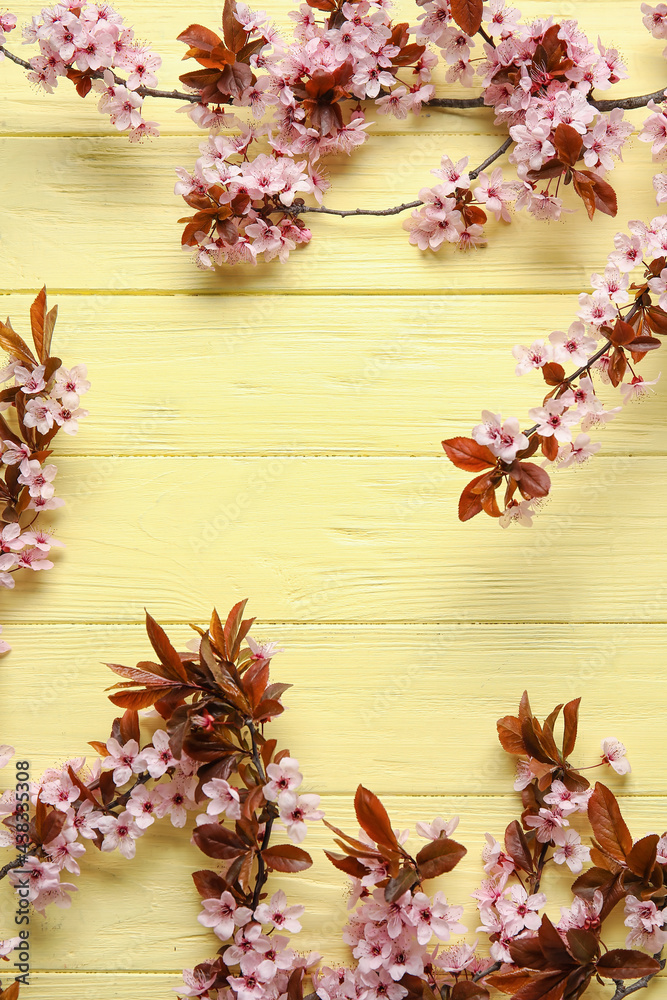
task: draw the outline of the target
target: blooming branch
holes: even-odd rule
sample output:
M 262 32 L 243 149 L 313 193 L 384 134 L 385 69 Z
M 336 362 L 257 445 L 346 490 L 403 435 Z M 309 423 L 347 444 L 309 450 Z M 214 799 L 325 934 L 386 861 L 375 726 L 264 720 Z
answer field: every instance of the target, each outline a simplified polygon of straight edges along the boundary
M 54 568 L 49 556 L 51 548 L 63 545 L 38 523 L 41 514 L 64 506 L 64 500 L 55 496 L 56 465 L 47 461 L 52 453 L 51 443 L 60 430 L 72 436 L 78 431 L 78 421 L 87 415 L 88 411 L 80 407 L 80 397 L 90 389 L 85 365 L 79 364 L 67 370 L 60 359 L 51 354 L 51 345 L 57 314 L 57 306 L 47 312 L 46 291 L 43 287 L 30 308 L 30 317 L 34 352 L 14 330 L 9 320 L 0 324 L 0 347 L 9 353 L 9 362 L 0 372 L 0 384 L 6 384 L 0 393 L 0 441 L 0 586 L 14 588 L 16 572 L 27 570 L 35 572 Z M 0 653 L 11 647 L 0 641 Z
M 157 661 L 142 660 L 136 667 L 109 665 L 123 680 L 111 688 L 110 700 L 126 711 L 113 722 L 110 739 L 90 744 L 100 754 L 90 767 L 79 757 L 46 771 L 39 782 L 24 782 L 0 798 L 4 829 L 0 844 L 20 853 L 0 870 L 42 914 L 48 905 L 69 906 L 77 885 L 62 878 L 80 875 L 87 842 L 134 859 L 138 843 L 159 818 L 183 829 L 191 812 L 196 812 L 191 841 L 217 866 L 192 873 L 203 906 L 197 920 L 222 942 L 216 956 L 185 971 L 180 996 L 222 1000 L 305 1000 L 358 1000 L 488 1000 L 493 989 L 523 1000 L 579 1000 L 595 977 L 614 982 L 618 1000 L 648 986 L 664 965 L 660 952 L 667 941 L 667 832 L 632 839 L 612 790 L 598 781 L 592 788 L 584 772 L 604 766 L 623 776 L 630 771 L 626 748 L 616 738 L 603 739 L 599 761 L 584 768 L 574 764 L 580 699 L 559 706 L 540 724 L 524 692 L 517 715 L 498 719 L 500 745 L 519 760 L 514 788 L 521 793 L 520 817 L 507 825 L 502 843 L 487 833 L 482 858 L 486 878 L 472 894 L 490 950 L 454 938 L 465 933 L 462 905 L 450 903 L 441 888 L 429 894 L 425 883 L 450 873 L 467 853 L 454 837 L 459 817 L 417 822 L 414 848 L 410 831 L 396 830 L 381 800 L 361 784 L 353 800 L 360 831 L 351 835 L 325 821 L 338 849 L 324 851 L 330 862 L 351 879 L 348 919 L 342 934 L 351 951 L 349 965 L 331 968 L 316 953 L 300 954 L 292 945 L 306 907 L 289 903 L 282 889 L 269 896 L 263 891 L 272 872 L 297 873 L 311 866 L 311 857 L 301 846 L 309 823 L 323 818 L 319 796 L 304 792 L 298 761 L 264 734 L 264 726 L 282 711 L 281 697 L 289 685 L 270 682 L 269 669 L 277 644 L 255 642 L 241 601 L 222 622 L 216 612 L 187 652 L 178 653 L 158 624 L 147 614 L 146 626 Z M 572 875 L 572 903 L 554 924 L 544 910 L 549 901 L 540 883 L 548 865 Z M 602 941 L 603 924 L 622 901 L 627 932 L 624 949 Z M 153 706 L 164 723 L 147 742 L 141 739 L 139 710 Z M 592 848 L 584 844 L 574 821 L 586 815 L 593 833 Z M 0 942 L 0 958 L 20 947 L 20 938 Z M 14 748 L 0 745 L 0 767 L 11 759 Z M 564 731 L 557 743 L 555 729 L 562 710 Z M 2 994 L 15 999 L 18 981 Z M 272 841 L 281 830 L 290 842 Z
M 68 2 L 44 10 L 24 30 L 24 41 L 39 44 L 39 54 L 26 61 L 7 48 L 4 37 L 17 27 L 13 14 L 0 17 L 0 53 L 28 71 L 29 79 L 50 93 L 67 77 L 82 97 L 96 90 L 101 111 L 133 141 L 158 134 L 157 124 L 143 116 L 145 98 L 177 99 L 197 126 L 210 132 L 192 173 L 179 167 L 176 189 L 194 213 L 184 218 L 182 242 L 199 267 L 277 259 L 283 262 L 296 247 L 310 242 L 312 234 L 299 218 L 307 214 L 388 216 L 414 210 L 404 226 L 420 251 L 438 251 L 447 241 L 464 250 L 485 244 L 488 212 L 507 224 L 511 209 L 529 211 L 538 219 L 558 219 L 567 212 L 561 192 L 570 183 L 592 219 L 595 211 L 616 215 L 616 196 L 607 179 L 633 127 L 622 119 L 626 110 L 647 106 L 655 113 L 645 127 L 664 128 L 663 91 L 617 100 L 594 97 L 628 75 L 617 50 L 590 44 L 573 19 L 555 24 L 551 18 L 522 22 L 520 11 L 500 0 L 419 0 L 416 24 L 392 21 L 390 0 L 314 0 L 289 14 L 295 25 L 292 39 L 283 38 L 265 15 L 233 0 L 225 0 L 221 35 L 202 25 L 190 24 L 179 36 L 198 68 L 180 76 L 184 89 L 158 90 L 159 56 L 136 42 L 132 29 L 109 4 Z M 382 209 L 331 209 L 321 204 L 330 184 L 323 162 L 332 154 L 351 153 L 367 139 L 369 105 L 378 114 L 404 118 L 425 108 L 491 108 L 510 133 L 499 149 L 474 171 L 466 172 L 467 158 L 454 166 L 446 155 L 434 173 L 443 181 L 399 205 Z M 479 81 L 482 93 L 472 98 L 437 97 L 430 77 L 439 61 L 446 65 L 446 82 L 472 86 Z M 657 38 L 667 38 L 667 20 L 661 6 L 642 5 L 645 26 Z M 505 181 L 499 167 L 489 177 L 483 171 L 510 147 L 517 179 Z M 236 111 L 247 107 L 255 123 L 239 120 Z M 563 126 L 577 135 L 564 141 Z

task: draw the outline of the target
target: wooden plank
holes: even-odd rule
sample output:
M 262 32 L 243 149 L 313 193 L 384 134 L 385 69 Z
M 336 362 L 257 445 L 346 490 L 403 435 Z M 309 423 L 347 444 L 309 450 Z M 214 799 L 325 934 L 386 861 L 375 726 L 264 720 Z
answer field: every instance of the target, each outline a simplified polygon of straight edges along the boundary
M 141 454 L 409 454 L 438 455 L 441 439 L 470 432 L 484 406 L 526 419 L 527 409 L 542 402 L 544 382 L 538 375 L 517 379 L 510 347 L 569 325 L 578 305 L 574 296 L 486 296 L 482 310 L 467 296 L 408 296 L 392 300 L 391 308 L 379 309 L 377 297 L 322 296 L 310 309 L 295 309 L 292 298 L 275 295 L 249 302 L 247 296 L 229 297 L 222 307 L 218 298 L 206 296 L 140 297 L 60 296 L 55 348 L 68 364 L 86 360 L 94 388 L 85 402 L 92 414 L 74 438 L 58 437 L 57 452 L 78 455 Z M 656 454 L 667 450 L 657 396 L 642 405 L 626 408 L 603 435 L 605 454 Z M 26 336 L 31 296 L 6 296 L 0 302 L 0 308 Z M 655 352 L 643 364 L 645 378 L 656 377 L 662 358 Z M 621 399 L 615 390 L 600 385 L 601 394 L 611 407 Z M 466 372 L 466 389 L 451 386 L 452 372 Z
M 48 580 L 22 577 L 15 591 L 3 596 L 3 622 L 138 622 L 146 605 L 162 620 L 197 620 L 214 605 L 249 595 L 265 620 L 305 622 L 602 621 L 665 621 L 665 579 L 663 551 L 648 541 L 659 533 L 667 497 L 667 463 L 662 458 L 601 457 L 577 472 L 558 472 L 553 499 L 533 530 L 514 527 L 505 532 L 482 516 L 464 527 L 457 520 L 455 502 L 466 480 L 445 458 L 267 458 L 69 458 L 61 462 L 60 491 L 69 506 L 49 519 L 68 546 Z M 652 500 L 640 517 L 637 512 L 638 488 Z
M 124 972 L 180 970 L 213 955 L 219 941 L 195 919 L 201 907 L 190 874 L 210 862 L 189 842 L 191 826 L 179 832 L 159 821 L 138 845 L 136 858 L 130 862 L 116 854 L 88 853 L 82 860 L 82 875 L 70 909 L 48 911 L 45 920 L 36 915 L 30 924 L 35 970 L 120 970 Z M 421 842 L 414 834 L 415 821 L 460 815 L 456 838 L 468 847 L 468 854 L 452 873 L 427 883 L 430 891 L 443 889 L 449 902 L 465 906 L 462 922 L 472 930 L 468 938 L 473 941 L 479 917 L 470 894 L 483 878 L 481 852 L 487 830 L 500 838 L 508 822 L 516 816 L 518 803 L 506 799 L 465 797 L 458 799 L 437 794 L 423 798 L 383 797 L 396 828 L 413 830 L 407 845 L 417 851 Z M 304 845 L 313 856 L 313 868 L 297 876 L 272 876 L 268 891 L 284 890 L 290 902 L 306 904 L 302 930 L 297 939 L 299 950 L 321 952 L 327 962 L 349 962 L 349 951 L 339 935 L 347 917 L 347 878 L 327 861 L 322 850 L 333 847 L 333 834 L 321 823 L 312 824 Z M 624 815 L 637 837 L 664 825 L 663 800 L 652 797 L 633 797 L 621 801 Z M 558 920 L 560 906 L 572 903 L 567 876 L 554 866 L 546 871 L 543 886 L 549 901 L 546 911 Z M 351 798 L 326 797 L 321 804 L 331 822 L 354 833 L 357 829 Z M 626 932 L 619 915 L 605 927 L 605 941 L 611 946 L 622 945 Z M 7 884 L 0 885 L 0 895 L 10 917 L 13 909 Z M 100 955 L 100 933 L 103 937 L 103 951 Z
M 273 660 L 272 677 L 295 686 L 284 696 L 288 711 L 271 724 L 271 733 L 301 761 L 309 791 L 351 796 L 360 780 L 380 794 L 512 795 L 513 760 L 499 748 L 495 720 L 516 710 L 523 688 L 528 686 L 535 712 L 542 718 L 558 703 L 582 696 L 581 724 L 575 759 L 581 766 L 599 761 L 601 740 L 613 734 L 627 745 L 633 771 L 621 785 L 625 795 L 667 794 L 667 776 L 657 749 L 667 688 L 663 665 L 667 625 L 627 625 L 397 626 L 288 626 L 259 620 L 254 631 L 259 638 L 277 640 L 286 652 Z M 2 662 L 0 673 L 0 742 L 14 745 L 20 758 L 29 758 L 34 778 L 66 756 L 92 755 L 88 740 L 107 739 L 116 711 L 104 692 L 117 679 L 102 663 L 111 662 L 133 665 L 152 654 L 143 626 L 11 626 L 2 631 L 14 648 Z M 425 755 L 415 737 L 415 720 L 431 720 L 430 750 Z M 185 625 L 167 627 L 179 649 L 193 634 Z M 222 585 L 217 596 L 219 611 L 224 612 L 231 599 Z M 147 739 L 159 721 L 145 720 L 143 732 Z M 253 615 L 264 610 L 253 594 L 249 609 Z M 614 774 L 604 769 L 591 775 L 614 782 Z M 23 698 L 28 675 L 32 696 Z
M 314 240 L 282 264 L 242 265 L 213 274 L 197 270 L 180 247 L 180 228 L 175 221 L 183 215 L 183 202 L 173 195 L 174 167 L 194 164 L 193 142 L 175 137 L 146 147 L 122 145 L 110 138 L 6 138 L 0 142 L 0 171 L 11 185 L 12 195 L 3 213 L 2 242 L 11 250 L 0 272 L 0 290 L 17 291 L 39 288 L 45 281 L 52 289 L 97 290 L 125 294 L 139 290 L 204 292 L 210 295 L 265 292 L 424 293 L 498 291 L 580 291 L 589 284 L 591 270 L 603 269 L 614 235 L 627 218 L 652 218 L 657 212 L 651 180 L 654 170 L 647 145 L 636 142 L 612 178 L 619 195 L 619 220 L 599 215 L 589 224 L 580 207 L 561 224 L 544 225 L 520 212 L 510 225 L 489 223 L 489 248 L 468 256 L 448 247 L 436 254 L 409 246 L 399 217 L 341 219 L 323 216 L 312 221 Z M 445 145 L 439 136 L 423 136 L 417 146 L 406 136 L 380 136 L 357 152 L 353 162 L 338 160 L 331 170 L 333 186 L 329 207 L 387 207 L 417 196 L 419 189 L 434 182 L 430 172 L 445 151 L 455 158 L 468 152 L 476 164 L 495 148 L 488 136 L 451 135 Z
M 634 0 L 615 0 L 613 25 L 609 25 L 609 8 L 602 0 L 593 0 L 589 3 L 529 3 L 522 8 L 526 14 L 533 8 L 543 16 L 547 11 L 559 16 L 576 17 L 594 43 L 599 33 L 605 44 L 618 46 L 627 62 L 630 78 L 602 95 L 622 97 L 656 91 L 662 78 L 661 43 L 649 36 L 642 24 L 640 11 Z M 0 109 L 0 132 L 22 135 L 113 134 L 108 119 L 97 111 L 94 95 L 83 101 L 77 97 L 71 84 L 61 82 L 55 94 L 45 95 L 29 84 L 20 68 L 5 61 L 1 69 L 3 100 Z M 176 0 L 168 0 L 160 6 L 160 17 L 156 18 L 150 4 L 132 0 L 116 7 L 135 28 L 138 38 L 147 40 L 163 60 L 158 82 L 164 90 L 178 86 L 178 76 L 188 68 L 181 63 L 185 48 L 175 38 L 189 23 L 200 22 L 214 29 L 219 27 L 220 16 L 218 7 L 198 0 L 185 8 Z M 376 123 L 371 132 L 417 135 L 423 133 L 460 131 L 499 134 L 491 113 L 474 111 L 458 113 L 434 111 L 400 122 L 392 117 L 375 115 L 373 105 L 369 101 L 367 116 Z M 151 99 L 146 104 L 146 115 L 159 121 L 163 135 L 189 135 L 195 145 L 198 131 L 188 117 L 178 112 L 181 102 Z M 270 13 L 287 38 L 292 36 L 288 11 L 299 6 L 286 0 L 270 0 L 259 5 Z M 471 97 L 479 93 L 479 88 L 464 88 L 445 83 L 443 68 L 438 67 L 433 79 L 438 96 Z M 40 6 L 30 0 L 16 0 L 11 5 L 21 24 L 29 22 Z M 400 0 L 395 6 L 395 20 L 416 21 L 415 5 L 409 0 Z M 33 46 L 23 48 L 20 38 L 9 35 L 8 47 L 24 59 L 33 55 Z M 126 143 L 125 137 L 118 137 L 119 142 Z

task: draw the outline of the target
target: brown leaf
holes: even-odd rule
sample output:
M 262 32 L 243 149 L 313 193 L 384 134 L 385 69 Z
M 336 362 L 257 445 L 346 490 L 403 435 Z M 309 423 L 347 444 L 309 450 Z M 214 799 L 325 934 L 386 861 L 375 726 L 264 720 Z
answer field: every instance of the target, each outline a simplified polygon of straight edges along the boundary
M 201 25 L 197 24 L 192 24 L 177 36 L 177 41 L 179 41 L 207 52 L 211 52 L 216 46 L 221 44 L 222 40 L 216 33 Z
M 520 824 L 516 819 L 507 826 L 504 839 L 506 851 L 515 863 L 518 868 L 526 872 L 530 873 L 534 871 L 534 867 L 532 855 L 524 834 Z
M 574 189 L 585 205 L 589 219 L 593 218 L 595 212 L 596 204 L 595 194 L 592 182 L 580 171 L 572 171 Z
M 623 819 L 616 799 L 610 789 L 598 781 L 588 804 L 588 816 L 595 836 L 601 847 L 619 861 L 624 861 L 632 849 L 632 838 L 628 828 Z
M 160 662 L 164 666 L 170 677 L 187 683 L 188 675 L 179 655 L 171 643 L 164 631 L 146 610 L 146 628 L 150 642 Z
M 597 971 L 603 978 L 618 979 L 632 979 L 655 975 L 660 971 L 660 964 L 656 959 L 640 951 L 625 949 L 612 949 L 604 954 L 597 963 Z
M 422 879 L 430 879 L 453 870 L 467 852 L 466 848 L 457 842 L 446 837 L 441 837 L 429 842 L 420 850 L 416 857 Z
M 400 853 L 399 845 L 391 825 L 391 821 L 385 808 L 377 796 L 360 784 L 357 789 L 354 802 L 357 819 L 361 827 L 371 839 L 377 843 L 379 847 L 387 848 L 391 851 Z
M 626 859 L 626 863 L 629 869 L 643 881 L 647 883 L 650 878 L 656 863 L 657 847 L 660 837 L 655 834 L 651 834 L 637 841 L 627 855 Z
M 583 144 L 583 137 L 572 126 L 562 123 L 556 127 L 552 141 L 555 148 L 561 161 L 571 167 L 574 166 L 579 158 Z
M 490 995 L 488 989 L 480 982 L 475 982 L 471 980 L 462 980 L 455 983 L 450 994 L 450 1000 L 486 1000 Z
M 236 17 L 236 0 L 225 0 L 223 11 L 223 17 L 222 21 L 225 44 L 234 53 L 240 52 L 245 44 L 248 34 Z
M 550 461 L 554 461 L 557 457 L 559 449 L 559 443 L 553 434 L 549 436 L 539 436 L 543 455 Z
M 33 339 L 39 360 L 43 362 L 45 357 L 44 350 L 44 330 L 46 306 L 46 287 L 44 286 L 40 291 L 31 306 L 30 311 L 31 327 Z
M 450 6 L 452 17 L 460 28 L 468 35 L 472 37 L 480 29 L 483 13 L 483 0 L 451 0 Z
M 608 376 L 613 386 L 617 387 L 623 379 L 627 366 L 627 360 L 624 352 L 621 347 L 615 347 L 610 356 L 610 362 L 607 369 Z
M 581 698 L 577 698 L 567 703 L 564 707 L 563 713 L 564 719 L 564 732 L 562 748 L 563 756 L 565 759 L 573 752 L 576 742 L 578 726 L 578 714 Z
M 545 470 L 533 463 L 514 461 L 509 472 L 519 485 L 519 490 L 524 499 L 540 498 L 548 495 L 550 489 L 551 481 Z
M 495 466 L 497 460 L 488 448 L 479 444 L 471 438 L 457 437 L 442 442 L 443 447 L 449 459 L 456 467 L 469 472 L 480 472 L 486 468 Z
M 386 902 L 391 904 L 395 902 L 415 885 L 419 882 L 419 874 L 412 867 L 406 866 L 401 868 L 397 876 L 389 880 L 384 890 L 384 895 Z
M 336 853 L 325 850 L 324 852 L 326 856 L 335 867 L 354 878 L 362 878 L 368 874 L 368 869 L 357 858 L 345 855 L 340 855 Z
M 561 384 L 565 377 L 565 370 L 563 366 L 556 362 L 548 362 L 540 368 L 545 381 L 548 385 L 557 386 Z
M 193 839 L 195 843 L 203 853 L 210 857 L 222 860 L 234 859 L 247 852 L 249 846 L 234 832 L 217 823 L 207 823 L 196 827 L 193 833 Z
M 215 872 L 208 870 L 200 870 L 192 873 L 192 877 L 197 890 L 201 897 L 205 899 L 212 898 L 219 898 L 229 887 L 227 882 L 219 875 Z
M 598 956 L 600 951 L 599 942 L 597 936 L 590 931 L 580 928 L 574 928 L 567 931 L 568 950 L 580 965 L 586 965 L 594 961 Z
M 663 335 L 667 334 L 667 314 L 658 306 L 651 306 L 644 311 L 648 327 L 656 334 Z
M 608 335 L 608 339 L 616 346 L 625 346 L 631 343 L 636 337 L 636 331 L 632 325 L 619 318 L 611 331 Z
M 16 358 L 31 369 L 38 364 L 37 360 L 26 343 L 12 328 L 8 319 L 7 324 L 0 323 L 0 347 L 12 356 Z
M 19 993 L 19 983 L 16 979 L 7 989 L 3 990 L 0 994 L 0 1000 L 17 1000 Z
M 497 728 L 499 740 L 503 748 L 509 753 L 517 755 L 525 755 L 528 753 L 521 733 L 521 724 L 518 718 L 510 716 L 506 716 L 497 721 Z
M 283 844 L 269 847 L 263 850 L 261 854 L 269 868 L 276 871 L 286 873 L 293 873 L 305 870 L 313 865 L 312 858 L 306 851 L 293 844 Z

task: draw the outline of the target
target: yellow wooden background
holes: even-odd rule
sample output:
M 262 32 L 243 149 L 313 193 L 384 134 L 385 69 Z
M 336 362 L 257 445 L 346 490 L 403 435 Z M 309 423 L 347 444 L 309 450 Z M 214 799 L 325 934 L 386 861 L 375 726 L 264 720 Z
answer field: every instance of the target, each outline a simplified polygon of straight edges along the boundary
M 193 166 L 201 136 L 173 106 L 151 101 L 146 111 L 162 123 L 161 139 L 135 148 L 68 86 L 51 98 L 30 90 L 18 68 L 5 62 L 0 68 L 0 308 L 25 332 L 29 302 L 43 282 L 61 309 L 55 345 L 67 363 L 88 362 L 93 387 L 80 436 L 58 438 L 59 484 L 68 506 L 53 519 L 67 548 L 48 577 L 35 576 L 0 596 L 0 620 L 14 651 L 0 662 L 0 736 L 40 771 L 107 735 L 114 712 L 102 690 L 112 679 L 101 661 L 134 663 L 149 652 L 141 622 L 144 606 L 184 642 L 188 623 L 249 595 L 259 638 L 280 640 L 289 651 L 275 660 L 275 675 L 296 685 L 285 697 L 290 710 L 273 728 L 302 762 L 306 789 L 320 792 L 331 820 L 352 826 L 351 797 L 359 780 L 383 795 L 398 825 L 458 812 L 469 855 L 444 885 L 451 900 L 464 901 L 480 877 L 479 855 L 485 829 L 500 834 L 514 809 L 511 765 L 496 743 L 494 719 L 514 709 L 525 685 L 544 714 L 558 701 L 583 695 L 581 762 L 595 760 L 601 738 L 614 733 L 627 743 L 634 770 L 625 782 L 611 776 L 636 835 L 667 826 L 664 711 L 667 628 L 667 450 L 665 393 L 627 411 L 604 434 L 604 452 L 590 467 L 558 474 L 553 499 L 531 530 L 501 531 L 485 517 L 462 527 L 456 519 L 456 498 L 465 480 L 440 454 L 440 439 L 469 431 L 483 405 L 523 417 L 541 394 L 539 379 L 515 380 L 510 347 L 569 323 L 592 270 L 602 269 L 617 223 L 602 216 L 591 226 L 582 212 L 547 227 L 521 215 L 509 227 L 490 225 L 491 245 L 473 256 L 425 255 L 409 245 L 398 219 L 313 219 L 314 242 L 288 261 L 213 275 L 196 271 L 178 248 L 181 202 L 172 195 L 175 165 Z M 182 968 L 212 955 L 217 940 L 196 922 L 199 905 L 189 874 L 203 862 L 186 835 L 161 824 L 139 842 L 136 862 L 88 851 L 72 907 L 32 921 L 33 997 L 42 1000 L 156 1000 L 170 995 Z M 406 123 L 380 117 L 365 148 L 334 166 L 330 206 L 384 206 L 414 197 L 444 152 L 479 162 L 502 141 L 486 113 L 433 113 Z M 613 93 L 644 93 L 667 83 L 661 45 L 643 29 L 638 2 L 523 2 L 532 12 L 577 16 L 588 31 L 625 52 L 632 76 Z M 309 907 L 300 943 L 332 960 L 345 958 L 339 930 L 345 918 L 344 879 L 320 855 L 330 835 L 315 826 L 308 841 L 317 863 L 305 876 L 274 880 Z M 218 24 L 219 4 L 125 1 L 121 8 L 164 57 L 161 85 L 174 84 L 183 50 L 173 38 L 190 21 Z M 619 220 L 654 216 L 649 148 L 634 141 L 612 179 L 619 192 Z M 0 889 L 0 937 L 12 934 L 13 904 L 6 882 Z M 288 3 L 274 0 L 269 9 L 285 25 Z M 23 0 L 12 7 L 26 20 L 36 9 Z M 658 372 L 660 358 L 649 357 L 645 372 Z

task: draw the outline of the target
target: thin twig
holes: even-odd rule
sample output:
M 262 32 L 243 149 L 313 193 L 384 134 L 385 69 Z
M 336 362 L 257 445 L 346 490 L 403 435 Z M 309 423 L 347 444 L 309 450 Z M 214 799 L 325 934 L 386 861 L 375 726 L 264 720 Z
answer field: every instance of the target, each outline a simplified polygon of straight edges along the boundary
M 4 53 L 6 57 L 16 64 L 20 66 L 29 71 L 33 69 L 30 63 L 22 59 L 8 50 L 5 46 L 0 46 L 0 52 Z
M 663 102 L 665 95 L 665 90 L 664 88 L 650 94 L 622 99 L 615 99 L 597 100 L 589 98 L 588 103 L 592 105 L 598 110 L 602 112 L 612 111 L 617 108 L 625 110 L 631 110 L 646 107 L 651 100 L 659 102 Z
M 1 879 L 7 876 L 9 872 L 15 869 L 20 868 L 24 865 L 25 861 L 25 857 L 21 857 L 5 864 L 0 870 L 0 879 Z
M 621 980 L 613 980 L 616 987 L 615 992 L 611 1000 L 620 1000 L 648 986 L 651 981 L 658 973 L 645 976 L 631 984 L 627 985 Z M 660 970 L 664 969 L 667 960 L 659 958 L 663 952 L 659 952 L 653 957 L 660 962 Z
M 496 961 L 485 969 L 473 975 L 472 980 L 474 982 L 478 982 L 486 976 L 500 969 L 502 964 L 500 961 Z
M 360 216 L 392 216 L 411 209 L 420 207 L 423 203 L 420 199 L 386 209 L 366 209 L 338 210 L 327 208 L 323 206 L 309 206 L 298 203 L 288 207 L 277 204 L 277 209 L 293 215 L 308 213 L 334 215 L 339 217 Z M 505 153 L 512 143 L 512 138 L 508 137 L 497 149 L 480 164 L 468 173 L 471 179 L 477 178 L 480 172 Z

